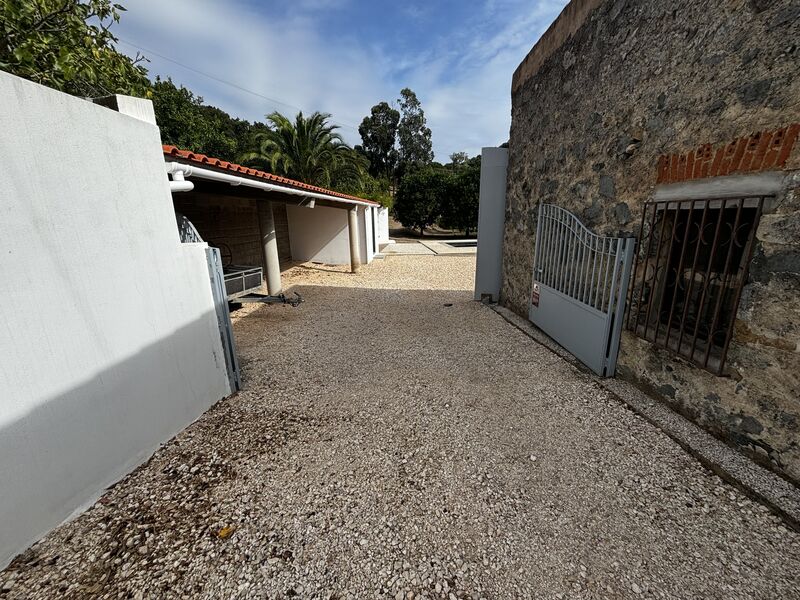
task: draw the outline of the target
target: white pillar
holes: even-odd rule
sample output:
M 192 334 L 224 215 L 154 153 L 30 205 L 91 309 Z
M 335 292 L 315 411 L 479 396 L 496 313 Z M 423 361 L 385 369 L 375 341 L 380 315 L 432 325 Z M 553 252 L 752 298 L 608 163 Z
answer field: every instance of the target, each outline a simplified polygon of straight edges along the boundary
M 348 210 L 348 228 L 350 252 L 351 272 L 355 273 L 359 270 L 361 262 L 360 256 L 358 222 L 357 206 Z
M 506 188 L 508 155 L 508 149 L 488 147 L 482 149 L 482 157 L 480 179 L 480 193 L 477 238 L 477 249 L 474 299 L 480 301 L 487 297 L 493 302 L 499 301 L 502 272 L 502 253 L 505 223 Z
M 267 200 L 258 200 L 257 203 L 259 223 L 263 252 L 266 280 L 269 294 L 274 295 L 281 293 L 282 289 L 278 250 L 277 243 L 272 206 L 271 202 Z

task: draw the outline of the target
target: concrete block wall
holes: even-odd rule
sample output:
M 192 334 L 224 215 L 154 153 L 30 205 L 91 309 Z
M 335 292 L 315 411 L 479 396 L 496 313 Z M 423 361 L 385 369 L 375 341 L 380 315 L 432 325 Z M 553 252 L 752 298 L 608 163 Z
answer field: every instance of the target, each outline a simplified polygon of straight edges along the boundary
M 280 264 L 282 269 L 286 269 L 290 267 L 292 262 L 291 246 L 289 236 L 289 228 L 286 204 L 283 203 L 273 202 L 273 215 L 277 241 L 277 245 Z
M 180 244 L 157 126 L 0 72 L 0 161 L 4 175 L 0 179 L 0 332 L 0 567 L 64 519 L 94 501 L 104 489 L 147 459 L 153 451 L 230 391 L 205 258 L 205 244 Z
M 258 222 L 257 200 L 197 191 L 173 195 L 175 209 L 186 216 L 194 225 L 203 239 L 213 245 L 221 248 L 223 260 L 228 264 L 260 266 L 263 262 L 261 240 Z M 278 202 L 272 202 L 280 263 L 282 269 L 290 268 L 292 259 L 286 205 Z
M 260 235 L 255 200 L 195 192 L 174 194 L 175 209 L 185 215 L 193 224 L 204 241 L 221 249 L 222 257 L 225 264 L 249 265 L 260 265 L 263 261 Z
M 502 302 L 525 316 L 530 290 L 538 202 L 554 203 L 575 212 L 587 226 L 603 234 L 636 236 L 644 204 L 654 197 L 657 186 L 734 174 L 748 178 L 761 171 L 778 173 L 783 183 L 758 229 L 755 254 L 737 315 L 726 377 L 717 377 L 624 331 L 617 372 L 652 390 L 667 403 L 723 439 L 796 482 L 800 481 L 800 344 L 800 144 L 794 143 L 800 96 L 800 48 L 786 41 L 800 39 L 796 4 L 790 0 L 767 2 L 736 0 L 649 2 L 638 0 L 572 0 L 514 75 L 503 258 Z

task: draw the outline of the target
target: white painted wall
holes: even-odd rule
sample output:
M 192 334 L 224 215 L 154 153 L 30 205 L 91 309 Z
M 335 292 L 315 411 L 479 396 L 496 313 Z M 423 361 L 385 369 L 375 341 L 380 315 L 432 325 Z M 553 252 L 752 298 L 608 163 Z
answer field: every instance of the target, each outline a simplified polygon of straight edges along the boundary
M 294 261 L 305 261 L 332 264 L 350 264 L 347 210 L 317 205 L 312 208 L 291 205 L 287 205 L 287 217 L 292 257 Z
M 389 231 L 389 209 L 382 207 L 377 207 L 377 223 L 376 225 L 377 239 L 379 247 L 390 242 Z
M 301 206 L 287 205 L 287 217 L 291 250 L 293 260 L 342 265 L 350 263 L 348 222 L 347 215 L 348 209 L 316 205 L 313 209 Z M 372 240 L 372 227 L 366 220 L 371 216 L 368 208 L 358 206 L 357 213 L 360 258 L 363 265 L 373 261 L 374 254 L 371 248 Z
M 105 488 L 145 460 L 162 443 L 191 422 L 216 401 L 230 393 L 202 245 L 181 245 L 179 239 L 156 126 L 0 72 L 0 218 L 3 222 L 0 237 L 0 566 L 70 515 L 93 501 Z
M 372 213 L 371 207 L 358 207 L 358 218 L 360 239 L 359 240 L 360 259 L 362 264 L 369 264 L 373 259 L 374 253 L 373 248 Z
M 489 295 L 493 302 L 498 302 L 501 284 L 502 252 L 504 229 L 506 194 L 506 177 L 508 158 L 508 150 L 504 148 L 486 147 L 482 149 L 479 209 L 477 243 L 476 272 L 474 296 L 475 300 L 481 300 L 483 295 Z

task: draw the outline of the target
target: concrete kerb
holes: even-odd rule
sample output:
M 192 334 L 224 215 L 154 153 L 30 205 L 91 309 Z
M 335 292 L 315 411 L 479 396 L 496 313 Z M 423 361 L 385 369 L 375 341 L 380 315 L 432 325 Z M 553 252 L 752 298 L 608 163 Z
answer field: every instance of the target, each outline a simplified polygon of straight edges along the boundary
M 455 242 L 459 243 L 469 241 L 471 240 L 448 240 L 447 242 L 432 240 L 421 240 L 420 243 L 432 251 L 437 255 L 457 255 L 461 256 L 470 255 L 475 255 L 477 252 L 477 246 L 471 247 L 461 247 L 450 245 L 450 242 Z
M 382 248 L 382 253 L 387 256 L 398 255 L 431 255 L 468 256 L 476 254 L 476 248 L 454 247 L 445 242 L 430 240 L 423 241 L 399 243 Z M 468 240 L 452 240 L 462 242 Z
M 767 506 L 791 528 L 800 533 L 800 490 L 776 474 L 760 466 L 644 392 L 628 382 L 612 378 L 604 379 L 595 376 L 568 352 L 527 320 L 508 309 L 495 304 L 486 305 L 510 324 L 567 362 L 630 409 L 665 433 L 706 468 L 753 499 Z

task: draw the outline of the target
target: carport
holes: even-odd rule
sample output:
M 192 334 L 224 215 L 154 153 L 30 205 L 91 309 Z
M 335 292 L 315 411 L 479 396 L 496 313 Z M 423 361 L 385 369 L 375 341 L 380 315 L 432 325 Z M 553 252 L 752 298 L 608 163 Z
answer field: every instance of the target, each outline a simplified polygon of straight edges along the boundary
M 281 293 L 281 272 L 295 262 L 314 262 L 330 264 L 350 264 L 351 272 L 357 272 L 360 265 L 371 262 L 378 249 L 379 239 L 388 239 L 388 230 L 383 233 L 385 208 L 374 202 L 307 184 L 170 146 L 164 146 L 163 150 L 176 213 L 189 220 L 203 240 L 220 249 L 224 264 L 228 271 L 263 268 L 269 294 Z

